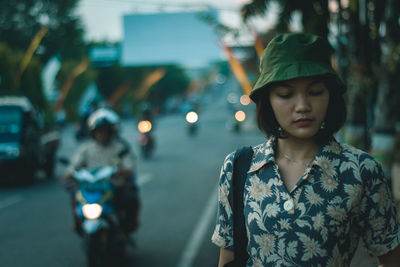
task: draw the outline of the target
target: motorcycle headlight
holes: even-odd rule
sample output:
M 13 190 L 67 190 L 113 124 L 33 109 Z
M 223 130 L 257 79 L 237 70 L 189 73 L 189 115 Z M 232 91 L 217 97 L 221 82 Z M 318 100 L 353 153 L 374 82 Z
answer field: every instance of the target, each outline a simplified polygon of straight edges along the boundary
M 138 128 L 139 132 L 144 133 L 150 132 L 151 128 L 152 130 L 152 125 L 150 121 L 144 120 L 145 121 L 140 121 L 138 124 Z
M 193 123 L 197 122 L 198 118 L 198 116 L 196 112 L 192 111 L 190 113 L 189 111 L 186 115 L 186 118 L 187 122 L 192 123 Z
M 82 206 L 82 210 L 85 217 L 89 219 L 96 219 L 101 215 L 102 211 L 102 206 L 96 203 L 94 204 L 86 204 Z

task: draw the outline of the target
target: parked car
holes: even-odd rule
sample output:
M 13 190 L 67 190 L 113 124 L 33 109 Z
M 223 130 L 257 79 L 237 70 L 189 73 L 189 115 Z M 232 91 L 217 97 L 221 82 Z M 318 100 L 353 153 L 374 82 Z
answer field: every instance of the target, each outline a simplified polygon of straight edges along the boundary
M 42 169 L 45 173 L 47 178 L 52 178 L 55 164 L 55 159 L 60 137 L 59 132 L 55 130 L 49 131 L 44 131 L 43 122 L 39 114 L 27 97 L 21 96 L 0 96 L 0 180 L 16 179 L 19 181 L 27 183 L 32 182 L 35 174 L 37 170 Z

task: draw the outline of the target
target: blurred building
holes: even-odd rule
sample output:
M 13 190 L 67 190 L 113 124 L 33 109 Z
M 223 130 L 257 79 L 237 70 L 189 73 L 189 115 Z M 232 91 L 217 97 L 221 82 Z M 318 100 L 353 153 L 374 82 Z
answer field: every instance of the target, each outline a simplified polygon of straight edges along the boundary
M 94 46 L 89 49 L 89 56 L 91 60 L 91 61 L 95 67 L 106 67 L 114 65 L 114 64 L 119 62 L 120 56 L 120 50 L 118 46 Z

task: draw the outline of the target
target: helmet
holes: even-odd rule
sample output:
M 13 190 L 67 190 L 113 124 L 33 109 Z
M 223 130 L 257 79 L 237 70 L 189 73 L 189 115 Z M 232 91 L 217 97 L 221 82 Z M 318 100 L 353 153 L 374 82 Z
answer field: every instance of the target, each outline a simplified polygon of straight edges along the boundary
M 113 131 L 117 131 L 117 127 L 120 120 L 118 114 L 112 110 L 105 108 L 101 108 L 92 113 L 88 119 L 88 126 L 90 131 L 92 132 L 97 128 L 101 126 L 110 127 Z

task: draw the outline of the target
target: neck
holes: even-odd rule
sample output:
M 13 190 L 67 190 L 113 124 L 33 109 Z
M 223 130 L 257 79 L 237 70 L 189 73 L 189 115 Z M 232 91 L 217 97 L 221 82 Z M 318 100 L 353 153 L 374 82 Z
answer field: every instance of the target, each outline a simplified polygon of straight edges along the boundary
M 281 154 L 285 155 L 291 159 L 298 161 L 306 162 L 314 158 L 318 151 L 319 147 L 313 139 L 306 140 L 302 139 L 300 140 L 296 139 L 296 140 L 289 138 L 278 138 L 277 142 L 276 153 L 277 155 Z

